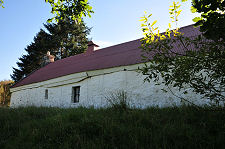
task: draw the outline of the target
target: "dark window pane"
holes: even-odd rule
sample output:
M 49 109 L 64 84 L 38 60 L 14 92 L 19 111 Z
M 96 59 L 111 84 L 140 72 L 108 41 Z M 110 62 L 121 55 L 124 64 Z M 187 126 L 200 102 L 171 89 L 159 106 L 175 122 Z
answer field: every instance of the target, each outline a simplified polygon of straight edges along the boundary
M 48 99 L 48 90 L 46 88 L 45 93 L 45 99 Z
M 72 91 L 72 95 L 73 99 L 72 97 L 74 103 L 79 102 L 80 92 L 80 86 L 75 87 L 71 88 L 73 89 Z

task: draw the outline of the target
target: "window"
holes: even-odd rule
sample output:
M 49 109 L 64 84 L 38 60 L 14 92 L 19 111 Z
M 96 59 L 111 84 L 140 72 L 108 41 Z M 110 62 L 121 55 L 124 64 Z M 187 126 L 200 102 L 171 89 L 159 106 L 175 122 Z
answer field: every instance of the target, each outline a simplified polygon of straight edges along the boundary
M 77 87 L 73 87 L 72 90 L 72 103 L 75 103 L 79 102 L 80 92 L 80 86 L 75 86 Z
M 46 89 L 45 92 L 45 99 L 48 99 L 48 89 Z

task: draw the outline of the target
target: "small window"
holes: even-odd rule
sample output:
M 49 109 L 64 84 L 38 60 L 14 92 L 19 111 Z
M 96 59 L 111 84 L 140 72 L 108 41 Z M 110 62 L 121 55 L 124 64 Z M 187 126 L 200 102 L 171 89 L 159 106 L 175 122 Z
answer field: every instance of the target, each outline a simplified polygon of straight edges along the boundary
M 79 102 L 80 94 L 80 86 L 75 86 L 77 87 L 73 87 L 72 90 L 72 103 L 76 103 Z
M 45 99 L 48 99 L 48 89 L 46 89 L 45 92 Z

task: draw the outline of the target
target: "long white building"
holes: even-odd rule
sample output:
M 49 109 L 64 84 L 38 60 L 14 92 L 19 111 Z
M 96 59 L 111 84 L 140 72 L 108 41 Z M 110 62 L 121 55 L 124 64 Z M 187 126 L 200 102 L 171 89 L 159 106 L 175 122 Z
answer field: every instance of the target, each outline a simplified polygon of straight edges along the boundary
M 183 97 L 191 101 L 196 104 L 206 104 L 206 100 L 202 100 L 200 96 L 193 93 L 183 94 L 174 88 L 172 89 L 173 93 L 169 92 L 165 92 L 161 89 L 167 89 L 167 87 L 162 85 L 156 87 L 154 83 L 144 82 L 145 77 L 137 71 L 138 67 L 142 67 L 144 63 L 141 59 L 140 39 L 136 40 L 109 47 L 100 49 L 92 42 L 89 43 L 89 47 L 85 53 L 73 56 L 53 62 L 53 57 L 49 55 L 51 63 L 39 69 L 15 84 L 11 89 L 12 94 L 10 107 L 29 106 L 39 106 L 62 107 L 72 107 L 83 106 L 88 107 L 92 106 L 97 107 L 104 107 L 109 105 L 107 98 L 108 95 L 120 91 L 125 91 L 128 97 L 128 101 L 131 106 L 143 108 L 151 106 L 157 106 L 161 107 L 179 105 L 183 103 L 179 97 Z M 199 34 L 199 30 L 191 26 L 187 26 L 180 29 L 186 36 L 191 36 Z

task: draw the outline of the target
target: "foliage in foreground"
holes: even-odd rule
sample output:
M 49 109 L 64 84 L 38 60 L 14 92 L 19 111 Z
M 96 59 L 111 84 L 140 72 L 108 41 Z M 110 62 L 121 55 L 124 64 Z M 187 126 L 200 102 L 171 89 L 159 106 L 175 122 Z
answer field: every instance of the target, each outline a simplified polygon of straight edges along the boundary
M 108 108 L 109 109 L 89 109 L 85 108 L 69 109 L 47 108 L 22 108 L 14 109 L 0 108 L 0 127 L 1 131 L 0 136 L 0 148 L 89 148 L 114 148 L 194 148 L 225 148 L 224 139 L 225 141 L 225 112 L 224 108 L 211 109 L 207 108 L 203 108 L 197 109 L 193 107 L 167 108 L 160 109 L 158 108 L 151 108 L 142 110 L 138 109 L 131 109 L 128 111 L 123 112 Z
M 224 35 L 225 29 L 225 12 L 224 14 L 225 8 L 225 1 L 223 0 L 192 0 L 192 7 L 191 9 L 193 13 L 199 13 L 202 15 L 199 17 L 197 17 L 192 20 L 196 22 L 195 26 L 200 26 L 200 30 L 206 38 L 211 39 L 215 41 L 219 41 L 221 40 L 225 41 L 225 33 Z
M 171 25 L 169 22 L 169 27 L 165 33 L 160 34 L 158 28 L 154 26 L 156 21 L 149 23 L 151 15 L 142 17 L 141 21 L 143 21 L 142 28 L 145 37 L 141 40 L 142 44 L 143 57 L 144 61 L 149 62 L 142 68 L 140 70 L 146 77 L 147 82 L 153 81 L 157 84 L 165 84 L 168 88 L 169 91 L 173 91 L 169 88 L 172 86 L 186 94 L 187 92 L 191 91 L 197 94 L 201 94 L 204 99 L 210 99 L 215 105 L 224 105 L 225 101 L 225 71 L 224 67 L 225 61 L 225 46 L 223 30 L 224 30 L 224 13 L 223 13 L 225 2 L 220 1 L 197 0 L 193 0 L 193 6 L 194 12 L 201 12 L 201 19 L 197 20 L 196 19 L 197 25 L 201 25 L 199 30 L 204 32 L 202 34 L 196 33 L 192 35 L 183 34 L 178 28 L 171 30 Z M 173 5 L 169 7 L 171 22 L 177 24 L 179 16 L 181 12 L 179 2 L 173 2 Z M 219 34 L 216 36 L 213 34 Z

